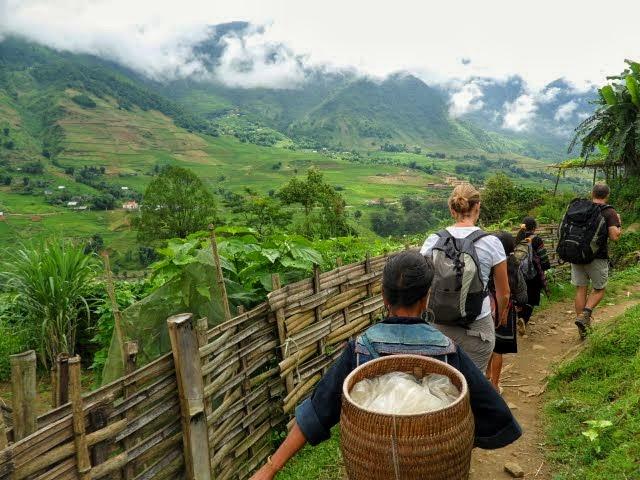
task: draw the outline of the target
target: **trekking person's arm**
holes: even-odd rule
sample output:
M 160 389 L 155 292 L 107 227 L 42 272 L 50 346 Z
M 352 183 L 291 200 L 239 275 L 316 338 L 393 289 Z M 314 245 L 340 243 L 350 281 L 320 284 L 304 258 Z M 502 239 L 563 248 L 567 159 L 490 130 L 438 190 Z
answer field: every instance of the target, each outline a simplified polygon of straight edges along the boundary
M 284 441 L 273 455 L 269 458 L 268 462 L 251 477 L 251 480 L 271 480 L 300 449 L 306 444 L 306 440 L 298 424 L 294 421 L 294 425 Z
M 608 229 L 608 235 L 610 240 L 614 241 L 618 241 L 621 235 L 622 231 L 621 227 L 615 226 L 610 226 Z
M 508 279 L 507 264 L 506 259 L 493 267 L 493 278 L 495 287 L 498 316 L 500 320 L 500 325 L 506 325 L 508 317 L 508 310 L 510 295 L 511 294 Z
M 342 387 L 345 379 L 354 367 L 354 349 L 353 342 L 348 342 L 341 355 L 317 384 L 311 396 L 298 406 L 295 411 L 295 422 L 293 427 L 282 444 L 268 462 L 252 476 L 250 480 L 270 480 L 306 443 L 316 445 L 329 438 L 331 434 L 331 428 L 339 422 L 342 397 Z

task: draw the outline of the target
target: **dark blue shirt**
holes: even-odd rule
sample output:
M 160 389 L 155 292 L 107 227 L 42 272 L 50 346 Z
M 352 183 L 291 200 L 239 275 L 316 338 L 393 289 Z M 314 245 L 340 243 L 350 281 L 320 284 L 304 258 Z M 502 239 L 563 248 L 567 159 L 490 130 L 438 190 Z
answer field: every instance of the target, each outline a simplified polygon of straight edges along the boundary
M 470 395 L 470 402 L 475 421 L 475 446 L 484 449 L 494 449 L 503 447 L 517 440 L 522 434 L 522 430 L 505 402 L 485 376 L 475 365 L 460 347 L 456 347 L 456 352 L 442 357 L 434 357 L 447 363 L 461 372 L 467 381 Z M 339 422 L 342 397 L 342 387 L 345 379 L 356 367 L 356 356 L 353 341 L 349 341 L 338 359 L 319 382 L 311 396 L 298 406 L 295 413 L 296 421 L 309 444 L 315 445 L 329 438 L 331 428 Z M 402 324 L 425 322 L 421 319 L 389 318 L 384 322 Z

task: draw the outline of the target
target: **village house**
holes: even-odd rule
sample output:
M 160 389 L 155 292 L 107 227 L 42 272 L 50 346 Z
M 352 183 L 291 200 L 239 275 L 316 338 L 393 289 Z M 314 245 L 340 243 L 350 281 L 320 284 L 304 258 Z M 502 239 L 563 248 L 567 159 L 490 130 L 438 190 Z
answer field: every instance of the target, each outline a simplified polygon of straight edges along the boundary
M 134 200 L 130 200 L 132 201 L 125 202 L 122 206 L 123 209 L 131 211 L 134 211 L 139 209 L 139 203 Z

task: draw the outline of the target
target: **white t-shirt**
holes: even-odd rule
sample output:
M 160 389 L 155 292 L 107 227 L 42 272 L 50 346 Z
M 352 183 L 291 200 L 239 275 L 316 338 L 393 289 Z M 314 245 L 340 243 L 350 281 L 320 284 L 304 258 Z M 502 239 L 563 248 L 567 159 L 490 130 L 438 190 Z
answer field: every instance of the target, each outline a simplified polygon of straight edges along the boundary
M 476 241 L 475 246 L 477 256 L 480 263 L 480 276 L 483 284 L 487 287 L 492 268 L 496 265 L 506 260 L 506 256 L 503 245 L 498 238 L 491 234 Z M 456 238 L 465 238 L 473 232 L 480 229 L 477 227 L 452 227 L 446 228 L 452 236 Z M 420 253 L 425 256 L 432 257 L 432 250 L 436 243 L 439 237 L 435 234 L 430 234 L 421 248 Z M 488 297 L 484 300 L 481 312 L 477 319 L 483 318 L 491 313 L 490 301 Z

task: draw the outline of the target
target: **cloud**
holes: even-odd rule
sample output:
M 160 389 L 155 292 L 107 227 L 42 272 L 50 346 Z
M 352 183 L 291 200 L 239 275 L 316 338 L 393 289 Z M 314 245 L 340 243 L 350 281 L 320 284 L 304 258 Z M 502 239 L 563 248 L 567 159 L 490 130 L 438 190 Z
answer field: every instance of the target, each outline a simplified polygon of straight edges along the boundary
M 578 103 L 574 100 L 565 103 L 559 106 L 554 115 L 554 121 L 559 122 L 567 121 L 571 118 L 578 107 Z
M 0 34 L 17 34 L 59 49 L 103 55 L 160 79 L 202 72 L 203 65 L 192 57 L 192 46 L 207 36 L 208 26 L 235 20 L 246 20 L 259 25 L 267 25 L 268 42 L 285 45 L 296 56 L 304 57 L 304 65 L 355 69 L 368 75 L 383 76 L 401 70 L 408 70 L 427 80 L 447 81 L 453 78 L 468 79 L 479 77 L 504 78 L 520 74 L 533 92 L 557 78 L 565 77 L 578 86 L 604 82 L 607 74 L 617 73 L 622 68 L 622 59 L 637 56 L 636 20 L 640 12 L 640 2 L 609 0 L 611 10 L 624 9 L 625 13 L 614 23 L 603 25 L 598 8 L 584 8 L 583 0 L 539 0 L 527 5 L 527 22 L 520 21 L 523 7 L 519 2 L 506 3 L 502 0 L 447 2 L 419 2 L 415 0 L 396 0 L 392 3 L 363 0 L 327 0 L 320 2 L 281 0 L 235 0 L 231 3 L 203 0 L 0 0 Z M 263 65 L 255 59 L 256 72 L 264 72 L 268 85 L 298 79 L 293 63 L 286 54 L 278 65 Z M 239 78 L 233 73 L 222 72 L 232 83 L 254 85 L 256 79 Z M 452 36 L 447 18 L 456 18 L 457 35 Z M 584 36 L 583 31 L 599 31 L 598 36 Z M 545 25 L 545 34 L 540 36 L 539 25 Z M 248 55 L 239 48 L 238 54 L 245 59 Z M 469 64 L 460 59 L 474 59 Z
M 538 108 L 536 104 L 534 96 L 529 94 L 523 94 L 512 102 L 506 102 L 504 106 L 503 128 L 519 132 L 527 130 L 530 126 L 530 121 L 534 118 Z
M 301 58 L 284 45 L 270 40 L 268 32 L 263 29 L 254 29 L 241 35 L 237 33 L 232 33 L 223 37 L 219 42 L 225 47 L 214 73 L 216 78 L 228 86 L 244 88 L 252 88 L 261 87 L 277 89 L 295 88 L 301 85 L 305 79 L 305 73 Z
M 554 101 L 558 95 L 562 90 L 558 87 L 552 87 L 550 88 L 546 88 L 544 89 L 536 95 L 536 100 L 541 103 L 550 103 Z
M 481 100 L 484 94 L 480 86 L 477 83 L 471 82 L 464 85 L 457 91 L 450 95 L 449 114 L 454 117 L 458 117 L 471 112 L 479 110 L 484 106 L 484 102 Z

